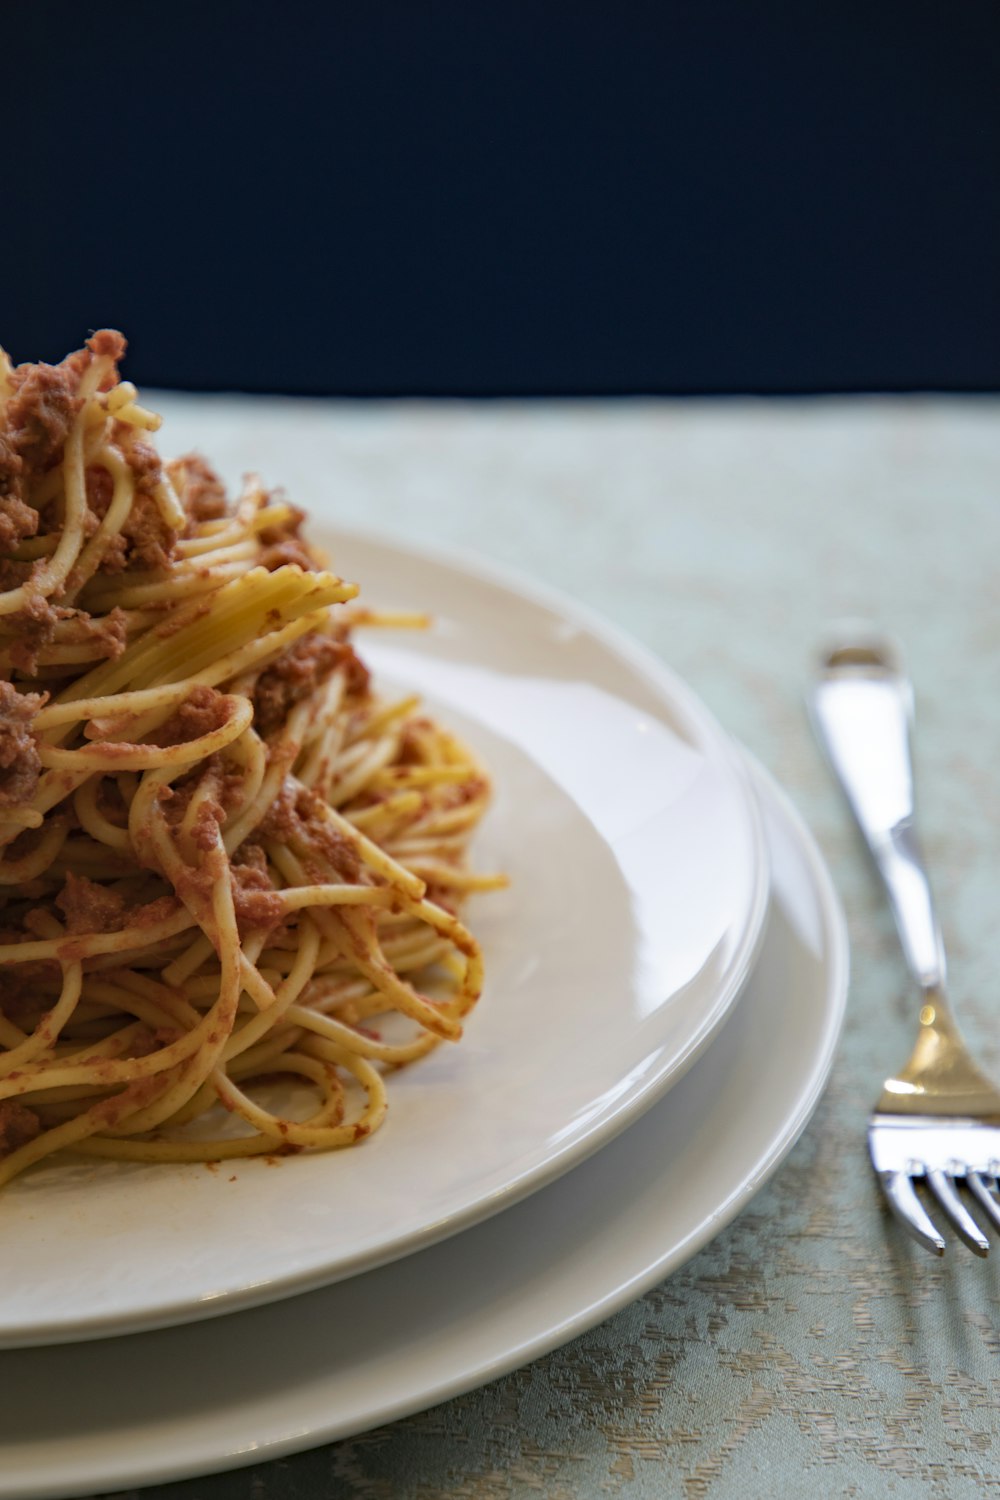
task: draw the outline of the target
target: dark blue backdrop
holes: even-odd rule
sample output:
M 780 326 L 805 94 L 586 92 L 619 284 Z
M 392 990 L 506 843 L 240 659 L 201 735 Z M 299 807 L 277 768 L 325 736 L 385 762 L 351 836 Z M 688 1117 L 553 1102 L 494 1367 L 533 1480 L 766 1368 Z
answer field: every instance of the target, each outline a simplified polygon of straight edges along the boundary
M 1000 387 L 1000 9 L 995 0 L 665 0 L 658 4 L 495 0 L 356 0 L 350 5 L 211 0 L 101 7 L 35 2 L 5 8 L 2 45 L 5 99 L 0 241 L 4 293 L 0 337 L 16 358 L 56 357 L 100 323 L 119 325 L 131 336 L 133 378 L 182 386 L 355 393 L 697 392 Z

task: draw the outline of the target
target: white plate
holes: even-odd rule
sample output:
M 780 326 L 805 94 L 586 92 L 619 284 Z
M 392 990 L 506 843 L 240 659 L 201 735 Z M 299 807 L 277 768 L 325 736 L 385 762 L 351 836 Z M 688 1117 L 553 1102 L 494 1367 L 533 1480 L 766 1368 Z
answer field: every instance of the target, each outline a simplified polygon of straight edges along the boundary
M 736 1215 L 774 1170 L 801 1132 L 825 1085 L 843 1018 L 847 984 L 847 940 L 841 910 L 815 846 L 785 799 L 760 775 L 773 868 L 773 896 L 764 945 L 743 997 L 717 1040 L 684 1080 L 624 1136 L 544 1192 L 442 1245 L 337 1286 L 215 1323 L 84 1345 L 0 1354 L 0 1500 L 37 1500 L 156 1482 L 260 1461 L 355 1433 L 420 1410 L 497 1377 L 586 1331 L 677 1268 Z
M 371 1140 L 349 1152 L 221 1167 L 78 1163 L 48 1165 L 17 1180 L 0 1203 L 0 1345 L 58 1342 L 194 1320 L 300 1292 L 414 1251 L 509 1206 L 601 1147 L 676 1081 L 718 1028 L 748 974 L 763 923 L 769 877 L 756 808 L 728 740 L 691 692 L 651 656 L 570 606 L 483 570 L 352 536 L 333 546 L 337 568 L 363 581 L 368 601 L 433 608 L 436 630 L 367 637 L 363 647 L 381 679 L 416 688 L 477 747 L 493 771 L 499 796 L 479 842 L 479 864 L 511 872 L 512 890 L 477 902 L 471 918 L 487 953 L 488 989 L 459 1047 L 445 1047 L 390 1080 L 388 1121 Z

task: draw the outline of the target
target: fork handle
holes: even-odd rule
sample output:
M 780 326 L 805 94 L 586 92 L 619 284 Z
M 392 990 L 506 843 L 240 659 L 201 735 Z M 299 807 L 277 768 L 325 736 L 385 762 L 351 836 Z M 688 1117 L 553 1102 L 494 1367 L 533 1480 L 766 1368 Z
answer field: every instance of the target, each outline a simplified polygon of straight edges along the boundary
M 946 962 L 942 938 L 915 823 L 914 785 L 910 739 L 913 693 L 894 647 L 881 639 L 840 646 L 825 654 L 809 699 L 815 729 L 839 780 L 885 886 L 909 970 L 923 991 L 944 993 L 946 977 Z

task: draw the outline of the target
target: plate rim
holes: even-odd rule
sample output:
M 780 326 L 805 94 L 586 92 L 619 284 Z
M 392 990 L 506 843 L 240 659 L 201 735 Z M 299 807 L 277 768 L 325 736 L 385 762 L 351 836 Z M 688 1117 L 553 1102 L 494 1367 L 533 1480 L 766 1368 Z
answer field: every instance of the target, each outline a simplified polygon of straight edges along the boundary
M 17 1489 L 9 1488 L 0 1463 L 0 1500 L 61 1500 L 89 1494 L 97 1487 L 159 1484 L 243 1468 L 354 1436 L 427 1409 L 482 1386 L 543 1356 L 601 1323 L 687 1262 L 741 1212 L 772 1176 L 796 1144 L 825 1090 L 841 1036 L 847 1002 L 850 961 L 847 926 L 841 904 L 817 842 L 785 791 L 752 757 L 746 756 L 758 795 L 769 803 L 793 835 L 799 853 L 805 861 L 822 916 L 825 954 L 822 1018 L 795 1091 L 795 1105 L 783 1119 L 739 1185 L 687 1235 L 622 1281 L 618 1272 L 606 1294 L 589 1298 L 580 1311 L 546 1328 L 542 1333 L 416 1393 L 394 1399 L 368 1413 L 363 1422 L 338 1423 L 335 1417 L 270 1441 L 237 1444 L 231 1436 L 227 1451 L 214 1457 L 177 1458 L 186 1445 L 164 1437 L 159 1459 L 150 1464 L 145 1438 L 133 1438 L 133 1444 L 142 1443 L 144 1461 L 79 1470 L 15 1476 Z
M 310 516 L 321 547 L 328 546 L 338 570 L 337 549 L 368 548 L 399 561 L 415 560 L 446 569 L 466 584 L 480 582 L 586 632 L 597 645 L 610 650 L 642 676 L 697 735 L 699 751 L 733 779 L 746 820 L 753 866 L 753 892 L 732 961 L 685 1044 L 597 1120 L 588 1122 L 538 1164 L 523 1169 L 497 1189 L 480 1195 L 445 1217 L 425 1223 L 376 1247 L 328 1261 L 215 1291 L 210 1298 L 192 1299 L 190 1294 L 140 1310 L 99 1312 L 14 1327 L 0 1325 L 0 1351 L 126 1336 L 222 1317 L 313 1291 L 417 1253 L 479 1224 L 548 1186 L 579 1165 L 630 1126 L 677 1084 L 725 1024 L 745 985 L 763 943 L 770 895 L 770 860 L 760 810 L 743 757 L 713 713 L 686 680 L 626 630 L 586 604 L 515 569 L 455 547 L 415 544 L 381 531 L 341 526 L 325 507 L 313 506 Z

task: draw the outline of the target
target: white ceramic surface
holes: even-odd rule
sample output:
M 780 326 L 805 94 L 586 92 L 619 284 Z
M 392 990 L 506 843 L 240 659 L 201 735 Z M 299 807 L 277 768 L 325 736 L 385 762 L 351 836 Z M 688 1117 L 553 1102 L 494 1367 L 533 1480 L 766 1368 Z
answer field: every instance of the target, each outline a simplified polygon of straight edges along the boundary
M 723 1020 L 749 971 L 767 908 L 767 859 L 755 805 L 728 741 L 692 693 L 652 657 L 571 606 L 482 569 L 351 536 L 331 547 L 338 570 L 363 582 L 366 602 L 434 609 L 435 631 L 366 635 L 361 647 L 382 681 L 417 690 L 480 751 L 494 774 L 498 798 L 478 844 L 478 863 L 510 871 L 511 891 L 478 900 L 470 916 L 488 958 L 488 987 L 459 1047 L 445 1047 L 390 1080 L 388 1122 L 355 1151 L 217 1168 L 99 1163 L 51 1164 L 16 1181 L 0 1204 L 0 1343 L 8 1347 L 125 1332 L 207 1317 L 309 1289 L 420 1249 L 515 1202 L 575 1165 L 631 1122 L 681 1076 Z
M 677 1268 L 735 1216 L 770 1175 L 798 1137 L 825 1085 L 842 1021 L 847 989 L 847 944 L 841 910 L 813 841 L 774 784 L 758 773 L 773 864 L 772 901 L 762 951 L 739 1003 L 720 1035 L 684 1080 L 616 1142 L 540 1194 L 445 1243 L 339 1285 L 220 1321 L 121 1339 L 0 1353 L 0 1500 L 43 1500 L 148 1483 L 255 1462 L 365 1430 L 441 1401 L 515 1368 L 590 1328 Z

